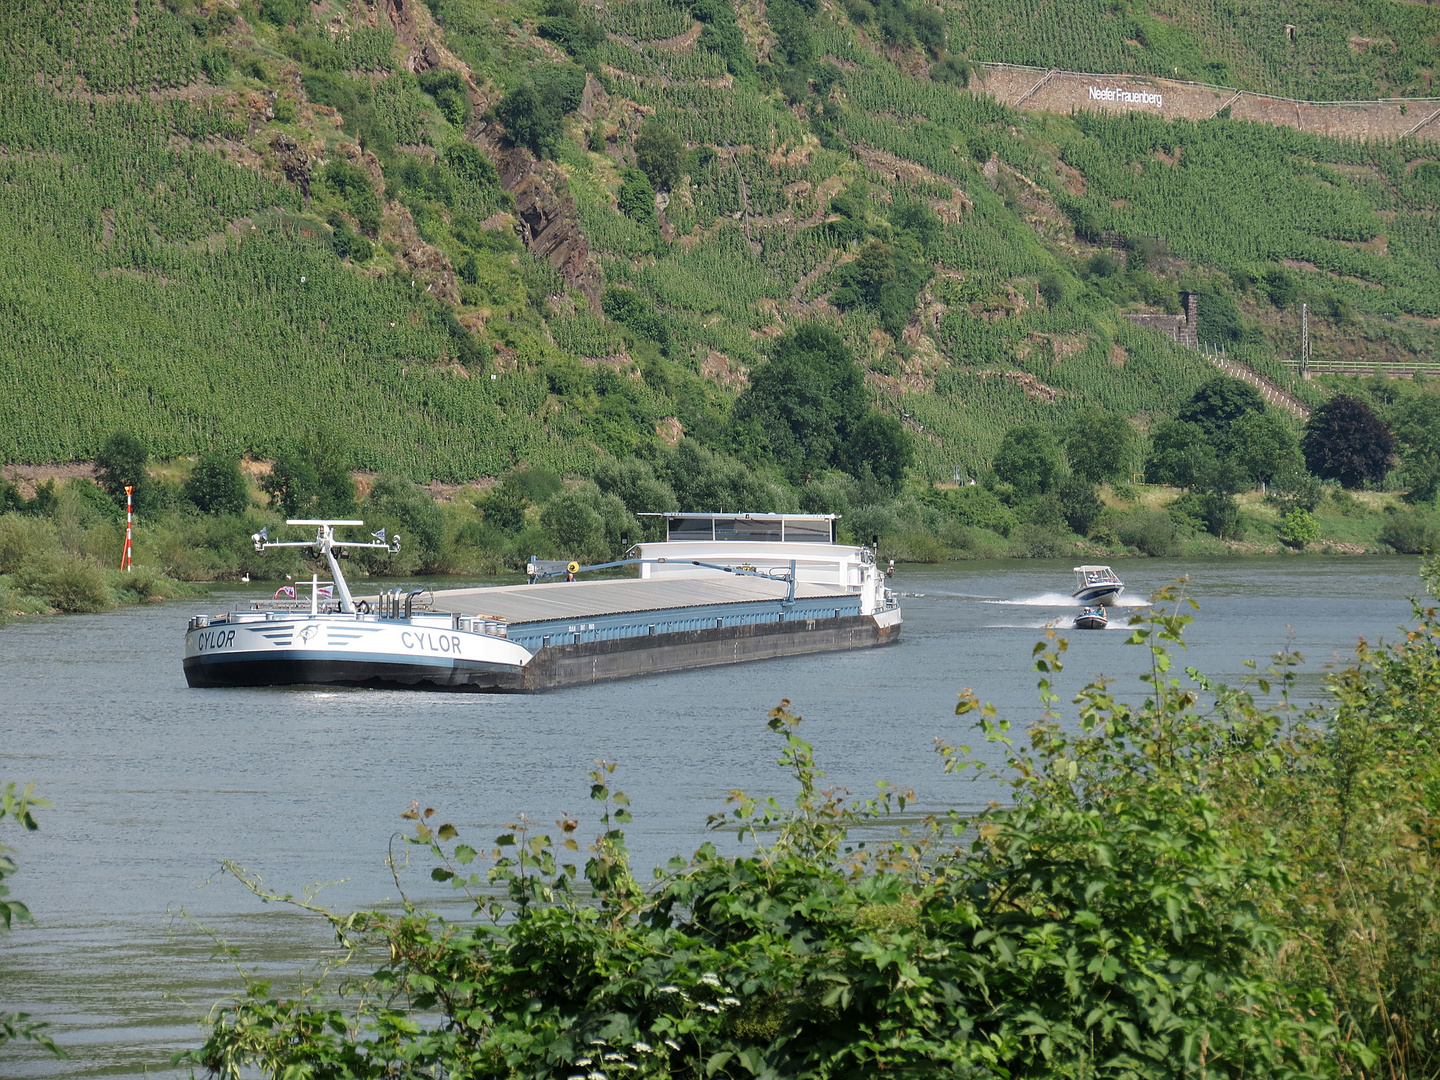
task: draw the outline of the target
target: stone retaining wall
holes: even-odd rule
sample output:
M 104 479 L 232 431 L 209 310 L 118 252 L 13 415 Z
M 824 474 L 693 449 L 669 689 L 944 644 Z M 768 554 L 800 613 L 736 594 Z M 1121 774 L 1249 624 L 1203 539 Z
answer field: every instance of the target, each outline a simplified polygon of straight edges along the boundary
M 1361 102 L 1304 102 L 1208 85 L 1146 76 L 1083 73 L 986 63 L 977 67 L 978 82 L 971 87 L 1008 105 L 1025 110 L 1067 113 L 1080 111 L 1143 112 L 1171 119 L 1207 120 L 1228 106 L 1231 118 L 1287 126 L 1329 137 L 1354 139 L 1397 138 L 1409 135 L 1440 139 L 1440 99 L 1395 99 Z

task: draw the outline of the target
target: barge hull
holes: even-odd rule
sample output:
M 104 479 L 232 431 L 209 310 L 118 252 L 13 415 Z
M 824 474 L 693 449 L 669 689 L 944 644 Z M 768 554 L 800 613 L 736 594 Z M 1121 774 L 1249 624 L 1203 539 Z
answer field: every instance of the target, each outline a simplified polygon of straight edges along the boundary
M 241 654 L 185 658 L 184 669 L 188 686 L 209 688 L 287 685 L 335 685 L 386 688 L 492 691 L 514 682 L 523 668 L 457 660 L 444 663 L 409 663 L 372 659 Z
M 692 630 L 647 636 L 543 646 L 518 675 L 501 677 L 497 689 L 519 692 L 534 692 L 656 674 L 784 657 L 873 647 L 897 641 L 902 626 L 898 610 L 877 616 L 861 615 Z

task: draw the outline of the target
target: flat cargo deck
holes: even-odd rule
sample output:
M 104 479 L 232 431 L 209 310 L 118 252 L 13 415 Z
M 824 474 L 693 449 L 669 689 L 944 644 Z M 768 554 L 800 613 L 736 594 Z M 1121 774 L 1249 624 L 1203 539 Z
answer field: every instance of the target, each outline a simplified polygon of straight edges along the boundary
M 729 578 L 699 578 L 621 579 L 545 583 L 437 591 L 434 595 L 434 608 L 469 616 L 490 616 L 511 623 L 582 619 L 635 612 L 691 608 L 723 604 L 782 600 L 788 595 L 788 583 L 751 577 Z M 796 599 L 840 598 L 851 594 L 835 585 L 801 583 L 796 588 Z
M 787 581 L 716 576 L 560 582 L 436 591 L 432 607 L 461 619 L 482 617 L 503 624 L 505 637 L 535 654 L 519 679 L 499 682 L 498 689 L 531 691 L 724 664 L 885 644 L 899 636 L 899 609 L 878 617 L 861 614 L 861 594 L 834 584 L 800 582 L 791 600 Z

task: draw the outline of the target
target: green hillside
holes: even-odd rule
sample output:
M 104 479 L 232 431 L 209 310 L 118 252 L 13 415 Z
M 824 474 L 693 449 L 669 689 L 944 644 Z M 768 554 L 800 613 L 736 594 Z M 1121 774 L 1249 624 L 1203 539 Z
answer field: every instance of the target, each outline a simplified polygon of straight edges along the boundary
M 621 0 L 605 4 L 427 0 L 428 8 L 289 0 L 46 0 L 0 16 L 0 302 L 8 332 L 0 349 L 0 462 L 89 459 L 113 430 L 135 432 L 161 457 L 214 449 L 266 457 L 316 431 L 344 433 L 357 467 L 453 482 L 500 474 L 520 461 L 588 475 L 605 458 L 652 454 L 680 434 L 759 469 L 777 464 L 775 434 L 733 405 L 778 338 L 810 320 L 836 327 L 861 367 L 872 403 L 907 429 L 917 478 L 983 474 L 1007 428 L 1033 421 L 1060 433 L 1079 410 L 1099 409 L 1149 424 L 1178 408 L 1213 371 L 1204 358 L 1124 319 L 1125 311 L 1179 312 L 1181 290 L 1202 293 L 1202 337 L 1317 403 L 1326 391 L 1290 378 L 1299 302 L 1311 303 L 1317 355 L 1410 359 L 1432 354 L 1440 305 L 1440 155 L 1431 143 L 1350 144 L 1241 122 L 1021 115 L 966 89 L 969 61 L 995 59 L 1124 71 L 1167 71 L 1315 97 L 1424 92 L 1440 15 L 1411 3 L 1057 3 L 1005 0 L 941 7 L 904 0 L 730 4 L 728 0 Z M 530 253 L 521 241 L 537 185 L 567 242 L 560 255 Z M 1278 50 L 1274 22 L 1305 29 Z
M 972 0 L 946 7 L 949 33 L 977 59 L 1091 72 L 1129 72 L 1186 79 L 1311 100 L 1363 100 L 1385 96 L 1430 96 L 1440 33 L 1440 12 L 1428 5 L 1380 0 L 1339 3 L 1328 0 L 1051 0 Z

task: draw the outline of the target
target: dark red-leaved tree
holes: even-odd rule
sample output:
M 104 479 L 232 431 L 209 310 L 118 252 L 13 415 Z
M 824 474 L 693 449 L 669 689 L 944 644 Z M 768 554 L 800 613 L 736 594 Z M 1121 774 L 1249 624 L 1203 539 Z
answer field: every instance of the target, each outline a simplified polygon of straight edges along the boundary
M 1307 424 L 1302 446 L 1307 468 L 1318 477 L 1337 480 L 1347 489 L 1361 487 L 1365 481 L 1380 481 L 1390 468 L 1395 448 L 1395 439 L 1390 429 L 1365 402 L 1343 394 L 1335 397 L 1313 413 Z

